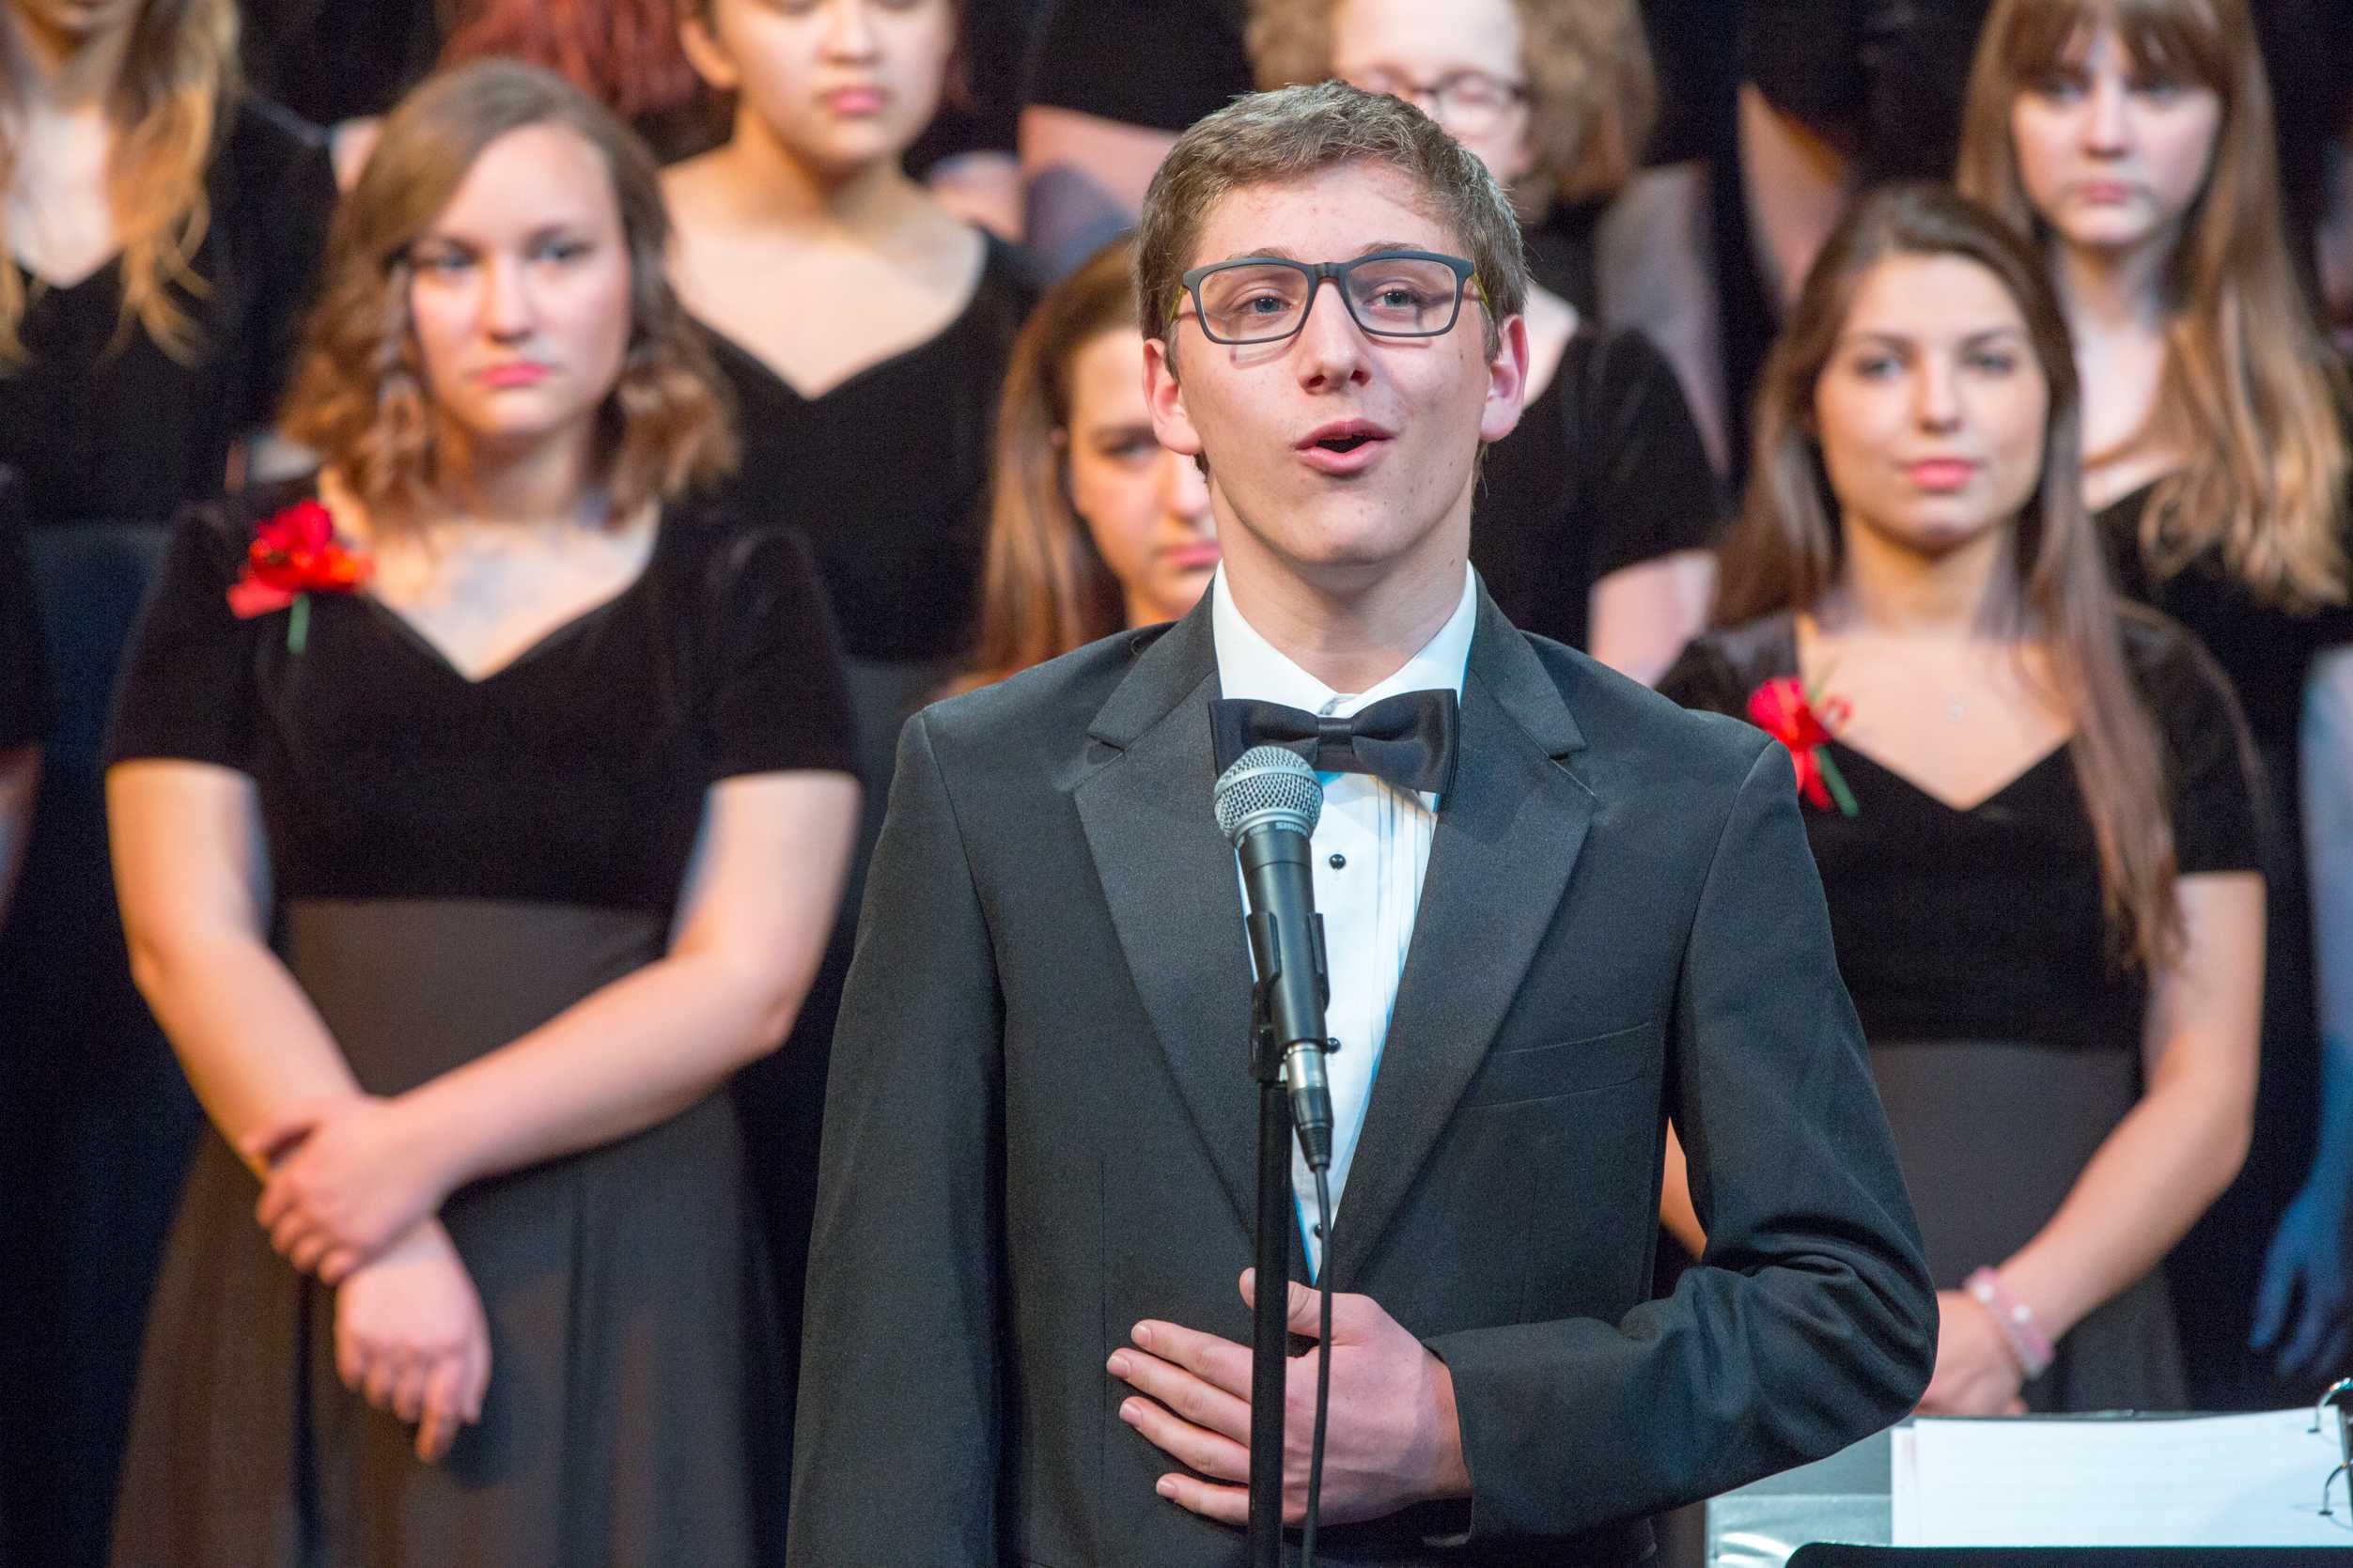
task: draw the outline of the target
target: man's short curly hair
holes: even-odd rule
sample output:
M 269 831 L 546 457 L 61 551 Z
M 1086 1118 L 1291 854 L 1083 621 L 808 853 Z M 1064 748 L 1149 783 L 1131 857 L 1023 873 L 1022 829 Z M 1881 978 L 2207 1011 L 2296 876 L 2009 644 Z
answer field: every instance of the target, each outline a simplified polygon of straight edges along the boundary
M 1199 120 L 1180 136 L 1146 189 L 1138 224 L 1135 274 L 1142 331 L 1147 339 L 1167 340 L 1176 318 L 1186 272 L 1208 215 L 1215 204 L 1239 188 L 1297 181 L 1329 168 L 1356 164 L 1393 169 L 1408 177 L 1426 197 L 1430 215 L 1451 231 L 1476 270 L 1488 353 L 1496 351 L 1501 322 L 1524 309 L 1529 281 L 1519 228 L 1509 199 L 1484 165 L 1417 108 L 1395 97 L 1366 93 L 1344 83 L 1326 82 L 1251 94 Z

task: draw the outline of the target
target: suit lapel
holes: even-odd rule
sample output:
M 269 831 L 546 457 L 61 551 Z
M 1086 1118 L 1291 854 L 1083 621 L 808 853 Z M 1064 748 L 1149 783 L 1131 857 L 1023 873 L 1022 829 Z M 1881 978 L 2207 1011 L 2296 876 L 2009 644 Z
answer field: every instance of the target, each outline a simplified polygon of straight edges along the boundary
M 1455 1104 L 1481 1063 L 1562 899 L 1595 808 L 1591 793 L 1559 760 L 1585 744 L 1552 679 L 1531 647 L 1483 592 L 1464 684 L 1460 760 L 1455 788 L 1441 801 L 1412 938 L 1381 1060 L 1334 1229 L 1331 1272 L 1333 1288 L 1349 1290 L 1454 1113 Z
M 1213 763 L 1207 703 L 1219 691 L 1208 598 L 1206 594 L 1193 613 L 1148 645 L 1097 717 L 1089 736 L 1118 752 L 1074 786 L 1074 800 L 1127 964 L 1176 1084 L 1239 1219 L 1248 1224 L 1255 1188 L 1256 1087 L 1250 1071 L 1248 1031 L 1252 978 L 1232 847 L 1217 829 L 1212 808 Z

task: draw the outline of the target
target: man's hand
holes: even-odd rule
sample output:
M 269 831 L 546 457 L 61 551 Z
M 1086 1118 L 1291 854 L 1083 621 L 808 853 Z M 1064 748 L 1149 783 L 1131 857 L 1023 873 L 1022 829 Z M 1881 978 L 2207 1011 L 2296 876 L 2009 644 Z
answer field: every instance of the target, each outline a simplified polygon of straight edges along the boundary
M 1416 1502 L 1471 1494 L 1448 1368 L 1366 1296 L 1340 1294 L 1333 1296 L 1331 1344 L 1287 1362 L 1284 1520 L 1294 1527 L 1304 1520 L 1317 1363 L 1327 1350 L 1332 1358 L 1320 1518 L 1335 1524 L 1381 1516 Z M 1145 1396 L 1125 1401 L 1120 1414 L 1145 1436 L 1194 1473 L 1175 1472 L 1160 1478 L 1158 1493 L 1196 1514 L 1239 1527 L 1248 1522 L 1251 1348 L 1173 1324 L 1146 1320 L 1132 1330 L 1136 1347 L 1114 1353 L 1107 1369 Z M 1290 1331 L 1312 1336 L 1318 1332 L 1318 1295 L 1307 1286 L 1290 1284 L 1287 1310 Z M 1244 1271 L 1240 1287 L 1244 1301 L 1254 1308 L 1254 1271 Z
M 242 1141 L 245 1154 L 270 1167 L 267 1181 L 257 1209 L 257 1220 L 270 1234 L 273 1246 L 297 1268 L 335 1285 L 437 1208 L 448 1193 L 422 1136 L 398 1100 L 354 1094 L 293 1107 Z
M 2000 1327 L 1985 1306 L 1966 1291 L 1944 1291 L 1938 1294 L 1939 1327 L 1936 1365 L 1931 1382 L 1917 1408 L 1921 1414 L 1965 1416 L 2017 1415 L 2026 1413 L 2020 1394 L 2023 1374 Z

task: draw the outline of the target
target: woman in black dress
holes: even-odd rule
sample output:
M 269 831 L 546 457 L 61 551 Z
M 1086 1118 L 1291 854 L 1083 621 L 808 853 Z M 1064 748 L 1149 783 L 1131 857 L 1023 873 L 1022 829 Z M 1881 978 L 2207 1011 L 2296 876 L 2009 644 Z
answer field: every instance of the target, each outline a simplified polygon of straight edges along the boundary
M 958 690 L 989 684 L 1122 629 L 1175 621 L 1191 610 L 1209 584 L 1221 560 L 1206 478 L 1194 460 L 1160 445 L 1145 394 L 1145 351 L 1132 277 L 1133 242 L 1123 239 L 1107 245 L 1047 292 L 1015 344 L 999 414 L 977 654 Z
M 108 872 L 99 756 L 122 647 L 176 509 L 218 493 L 250 462 L 241 443 L 270 422 L 335 193 L 316 133 L 271 104 L 234 91 L 237 13 L 230 0 L 145 0 L 107 6 L 10 0 L 0 7 L 0 63 L 12 85 L 0 132 L 0 459 L 20 484 L 55 710 L 23 870 L 0 948 L 0 1184 L 37 1198 L 8 1206 L 0 1245 L 16 1282 L 0 1310 L 0 1364 L 16 1415 L 0 1426 L 0 1545 L 45 1565 L 99 1561 L 146 1296 L 199 1114 L 131 980 Z
M 1761 385 L 1750 503 L 1726 551 L 1719 628 L 1691 644 L 1661 688 L 1683 702 L 1761 722 L 1792 746 L 1845 979 L 1860 1016 L 1941 1296 L 1938 1370 L 1921 1408 L 1948 1413 L 2184 1407 L 2187 1390 L 2159 1260 L 2236 1172 L 2248 1144 L 2262 977 L 2263 906 L 2243 726 L 2220 672 L 2177 627 L 2114 600 L 2079 494 L 2077 392 L 2065 327 L 2037 261 L 1996 218 L 1939 186 L 1890 186 L 1867 198 L 1825 247 Z
M 902 159 L 939 104 L 958 33 L 953 0 L 784 7 L 758 0 L 696 0 L 684 30 L 690 56 L 714 91 L 734 97 L 732 133 L 721 147 L 665 170 L 662 186 L 678 226 L 673 274 L 736 399 L 743 458 L 728 493 L 743 517 L 787 520 L 807 535 L 843 641 L 865 803 L 844 916 L 791 1046 L 739 1083 L 786 1293 L 788 1351 L 797 1345 L 800 1261 L 805 1252 L 828 1048 L 849 957 L 863 868 L 879 832 L 902 722 L 959 672 L 974 639 L 993 412 L 1014 338 L 1036 294 L 1024 254 L 953 215 L 903 168 Z
M 651 159 L 608 114 L 546 72 L 492 63 L 442 76 L 398 109 L 338 222 L 288 428 L 326 458 L 317 475 L 194 510 L 179 524 L 125 682 L 107 778 L 118 877 L 141 981 L 212 1118 L 155 1294 L 114 1545 L 118 1565 L 750 1563 L 774 1544 L 786 1398 L 772 1306 L 725 1079 L 783 1037 L 831 924 L 855 814 L 846 707 L 823 604 L 795 536 L 740 523 L 693 497 L 731 447 L 712 372 L 661 272 L 664 221 Z
M 1488 449 L 1472 532 L 1472 558 L 1488 588 L 1516 625 L 1582 649 L 1639 679 L 1654 680 L 1702 622 L 1714 571 L 1708 547 L 1717 511 L 1713 472 L 1672 367 L 1640 334 L 1604 331 L 1561 295 L 1532 284 L 1526 314 L 1531 357 L 1526 410 L 1513 433 Z M 1442 11 L 1382 0 L 1285 0 L 1254 9 L 1250 37 L 1261 82 L 1337 78 L 1412 99 L 1482 160 L 1507 189 L 1611 190 L 1630 173 L 1644 128 L 1613 95 L 1617 50 L 1641 51 L 1639 25 L 1626 4 L 1584 4 L 1552 12 L 1514 0 L 1463 0 Z
M 2268 784 L 2269 963 L 2256 1136 L 2245 1172 L 2178 1252 L 2172 1265 L 2201 1405 L 2267 1407 L 2311 1398 L 2353 1350 L 2353 1020 L 2315 1018 L 2313 920 L 2331 922 L 2353 940 L 2353 888 L 2307 880 L 2300 827 L 2304 793 L 2321 790 L 2327 818 L 2341 817 L 2353 792 L 2353 735 L 2298 720 L 2308 681 L 2327 650 L 2353 641 L 2348 598 L 2345 380 L 2310 312 L 2283 236 L 2270 96 L 2244 0 L 2173 0 L 2135 8 L 2127 28 L 2098 8 L 2059 0 L 2001 0 L 1988 18 L 1971 85 L 1959 183 L 2039 244 L 2068 319 L 2085 395 L 2085 494 L 2124 591 L 2183 623 L 2222 664 L 2248 716 Z M 2325 1079 L 2317 1039 L 2334 1037 Z

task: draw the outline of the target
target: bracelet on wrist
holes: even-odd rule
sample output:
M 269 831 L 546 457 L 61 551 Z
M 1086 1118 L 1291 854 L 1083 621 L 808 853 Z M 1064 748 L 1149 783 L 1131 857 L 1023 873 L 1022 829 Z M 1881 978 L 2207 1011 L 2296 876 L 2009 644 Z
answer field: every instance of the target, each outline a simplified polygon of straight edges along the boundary
M 2031 1309 L 2008 1290 L 1996 1272 L 1989 1267 L 1979 1267 L 1964 1281 L 1964 1290 L 1986 1309 L 2028 1382 L 2044 1374 L 2055 1358 L 2055 1345 L 2037 1322 Z

